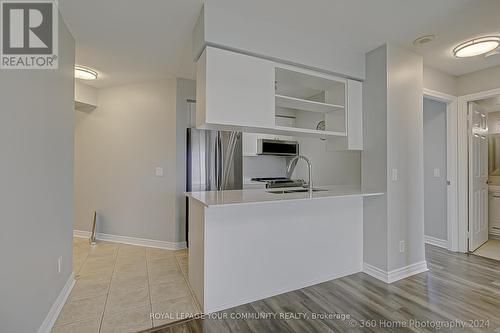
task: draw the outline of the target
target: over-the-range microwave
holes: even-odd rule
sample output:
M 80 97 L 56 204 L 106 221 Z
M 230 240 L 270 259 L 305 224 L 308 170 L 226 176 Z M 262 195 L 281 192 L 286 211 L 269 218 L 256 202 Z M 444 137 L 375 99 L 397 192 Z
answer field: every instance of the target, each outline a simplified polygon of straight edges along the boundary
M 257 155 L 268 155 L 291 156 L 295 156 L 299 154 L 299 142 L 295 141 L 275 140 L 267 139 L 258 139 L 257 144 Z

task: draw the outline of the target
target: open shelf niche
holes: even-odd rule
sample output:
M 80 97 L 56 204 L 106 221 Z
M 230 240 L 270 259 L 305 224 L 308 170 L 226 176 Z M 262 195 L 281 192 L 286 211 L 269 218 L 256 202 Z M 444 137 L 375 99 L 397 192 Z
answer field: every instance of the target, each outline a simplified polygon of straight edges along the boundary
M 284 131 L 294 131 L 298 133 L 311 134 L 318 136 L 346 136 L 346 117 L 345 112 L 346 90 L 346 80 L 325 74 L 285 66 L 275 68 L 275 101 L 276 129 Z

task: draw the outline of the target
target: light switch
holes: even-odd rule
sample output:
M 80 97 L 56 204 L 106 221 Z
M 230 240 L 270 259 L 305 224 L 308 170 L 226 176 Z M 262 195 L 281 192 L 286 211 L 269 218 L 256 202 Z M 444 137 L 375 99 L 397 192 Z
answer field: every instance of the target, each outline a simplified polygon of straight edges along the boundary
M 161 167 L 156 167 L 155 170 L 155 175 L 158 177 L 163 177 L 164 175 L 164 169 Z
M 433 175 L 435 178 L 439 178 L 441 177 L 440 170 L 439 168 L 434 168 Z
M 392 181 L 398 181 L 398 169 L 392 169 Z

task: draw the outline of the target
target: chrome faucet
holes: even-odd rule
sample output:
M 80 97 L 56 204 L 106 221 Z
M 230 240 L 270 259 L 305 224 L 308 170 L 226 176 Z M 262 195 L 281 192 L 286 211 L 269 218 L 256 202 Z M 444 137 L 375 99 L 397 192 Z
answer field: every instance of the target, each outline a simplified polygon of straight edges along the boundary
M 308 167 L 308 191 L 310 196 L 312 196 L 313 191 L 312 176 L 312 164 L 310 160 L 306 157 L 302 155 L 296 155 L 288 164 L 286 170 L 286 172 L 289 178 L 290 178 L 292 174 L 299 159 L 302 159 L 307 163 Z

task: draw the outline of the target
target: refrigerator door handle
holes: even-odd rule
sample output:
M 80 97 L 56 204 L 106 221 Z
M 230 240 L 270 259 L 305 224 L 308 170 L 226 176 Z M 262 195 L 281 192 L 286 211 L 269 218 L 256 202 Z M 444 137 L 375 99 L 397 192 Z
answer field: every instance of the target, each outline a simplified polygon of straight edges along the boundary
M 219 132 L 217 136 L 217 147 L 218 153 L 217 157 L 218 161 L 217 162 L 218 166 L 217 171 L 217 186 L 218 190 L 223 190 L 223 181 L 224 167 L 223 163 L 224 159 L 224 154 L 222 144 L 222 138 L 220 132 Z
M 219 183 L 218 178 L 218 171 L 217 171 L 219 167 L 218 160 L 218 154 L 219 156 L 218 147 L 218 141 L 217 134 L 214 139 L 214 171 L 215 171 L 213 175 L 215 179 L 215 188 L 210 190 L 218 190 Z

